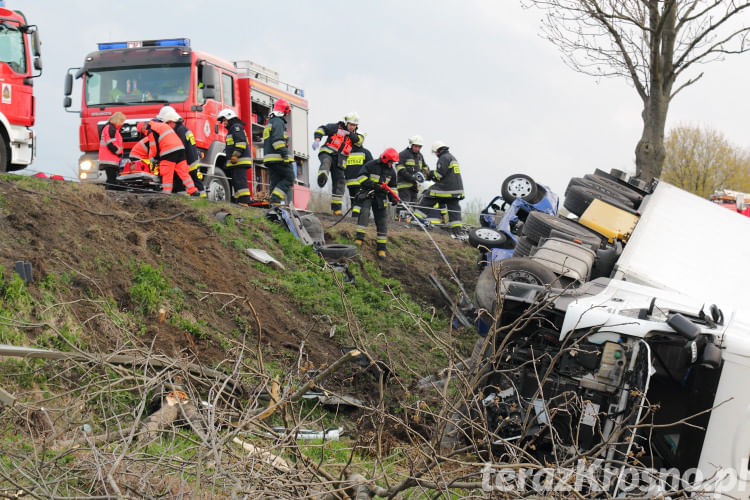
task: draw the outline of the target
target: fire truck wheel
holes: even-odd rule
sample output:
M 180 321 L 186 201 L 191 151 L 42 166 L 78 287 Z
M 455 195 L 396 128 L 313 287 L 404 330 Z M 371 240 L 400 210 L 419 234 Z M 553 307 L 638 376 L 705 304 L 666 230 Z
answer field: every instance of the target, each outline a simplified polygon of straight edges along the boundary
M 8 171 L 9 157 L 6 141 L 2 135 L 0 135 L 0 173 L 4 173 Z
M 230 201 L 231 197 L 231 193 L 229 185 L 225 177 L 207 175 L 205 179 L 205 183 L 207 194 L 207 198 L 212 201 Z
M 517 198 L 521 198 L 529 202 L 536 197 L 537 191 L 537 186 L 534 180 L 530 177 L 524 174 L 515 174 L 506 178 L 503 182 L 501 188 L 501 193 L 503 198 L 506 202 L 511 203 Z

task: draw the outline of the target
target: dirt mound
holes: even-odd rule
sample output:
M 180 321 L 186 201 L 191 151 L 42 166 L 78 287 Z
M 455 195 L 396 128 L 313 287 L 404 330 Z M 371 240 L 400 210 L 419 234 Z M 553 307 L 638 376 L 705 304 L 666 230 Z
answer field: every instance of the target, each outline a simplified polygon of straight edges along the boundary
M 158 312 L 150 310 L 140 336 L 142 342 L 169 356 L 183 356 L 189 353 L 209 364 L 223 359 L 231 335 L 254 334 L 259 323 L 264 344 L 278 356 L 297 354 L 303 338 L 306 355 L 313 364 L 329 363 L 341 355 L 341 347 L 329 334 L 331 327 L 311 312 L 301 313 L 295 298 L 281 291 L 259 286 L 265 271 L 236 248 L 217 237 L 214 214 L 222 209 L 245 219 L 250 226 L 264 214 L 260 209 L 248 209 L 173 196 L 106 191 L 100 186 L 25 178 L 8 177 L 0 180 L 0 259 L 6 282 L 12 276 L 14 260 L 31 262 L 36 280 L 28 289 L 33 296 L 45 293 L 41 281 L 61 275 L 69 284 L 63 293 L 69 312 L 85 326 L 94 347 L 106 351 L 121 342 L 117 327 L 105 319 L 107 307 L 100 299 L 111 298 L 111 312 L 135 310 L 140 305 L 133 302 L 134 270 L 144 264 L 160 271 L 169 283 L 168 293 L 181 305 L 165 312 L 166 317 L 180 316 L 180 321 L 159 321 Z M 444 300 L 426 278 L 434 270 L 451 291 L 457 290 L 430 239 L 419 230 L 394 223 L 391 228 L 388 259 L 375 262 L 382 275 L 400 281 L 402 288 L 425 306 L 447 311 Z M 464 282 L 472 284 L 476 277 L 474 250 L 437 229 L 433 235 Z M 337 219 L 321 215 L 328 242 L 352 242 L 356 227 L 348 220 L 329 228 Z M 356 265 L 375 260 L 373 226 Z M 189 328 L 179 326 L 181 321 L 205 326 L 204 332 L 191 332 Z M 41 332 L 31 327 L 28 333 L 32 339 Z

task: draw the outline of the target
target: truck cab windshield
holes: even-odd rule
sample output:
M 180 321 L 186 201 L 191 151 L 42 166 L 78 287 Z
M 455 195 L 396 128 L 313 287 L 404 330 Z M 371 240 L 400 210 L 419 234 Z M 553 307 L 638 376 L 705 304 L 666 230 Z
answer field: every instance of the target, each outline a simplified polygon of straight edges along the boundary
M 130 105 L 134 103 L 177 103 L 186 101 L 189 93 L 190 66 L 186 65 L 174 66 L 142 67 L 103 69 L 91 69 L 87 71 L 85 83 L 85 100 L 87 106 L 100 106 Z
M 22 32 L 15 28 L 0 23 L 0 62 L 5 62 L 14 72 L 24 74 L 27 72 L 26 56 L 25 49 L 24 36 Z

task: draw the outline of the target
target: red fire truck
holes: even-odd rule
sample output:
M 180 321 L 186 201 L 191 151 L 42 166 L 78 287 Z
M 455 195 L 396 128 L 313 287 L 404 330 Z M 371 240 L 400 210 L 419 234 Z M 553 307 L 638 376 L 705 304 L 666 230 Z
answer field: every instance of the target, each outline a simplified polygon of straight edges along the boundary
M 71 108 L 74 77 L 82 80 L 82 99 L 80 112 L 81 121 L 79 130 L 81 155 L 79 162 L 79 179 L 84 182 L 105 182 L 106 174 L 98 169 L 98 154 L 100 131 L 115 111 L 123 112 L 127 119 L 121 130 L 126 150 L 130 149 L 138 138 L 137 123 L 154 117 L 162 106 L 169 104 L 185 119 L 186 125 L 194 133 L 201 156 L 201 168 L 209 199 L 220 201 L 230 199 L 230 182 L 224 169 L 224 129 L 216 123 L 217 114 L 224 108 L 234 109 L 245 124 L 248 137 L 252 139 L 254 166 L 248 172 L 249 182 L 254 200 L 262 200 L 268 196 L 268 173 L 263 166 L 262 135 L 264 125 L 275 101 L 282 97 L 290 103 L 292 111 L 287 120 L 291 146 L 297 166 L 297 176 L 293 191 L 294 206 L 305 209 L 309 200 L 309 158 L 308 105 L 302 89 L 281 82 L 277 73 L 251 61 L 229 62 L 191 48 L 189 38 L 100 43 L 97 50 L 87 55 L 82 67 L 69 69 L 65 79 L 64 108 Z
M 35 136 L 32 128 L 35 118 L 35 105 L 33 93 L 33 78 L 40 76 L 42 68 L 40 50 L 41 44 L 36 26 L 28 24 L 23 12 L 6 9 L 0 0 L 0 172 L 23 169 L 32 163 L 35 157 Z
M 711 201 L 725 208 L 736 211 L 738 213 L 745 216 L 750 217 L 750 205 L 747 204 L 750 202 L 750 194 L 726 189 L 722 189 L 714 192 L 710 197 Z

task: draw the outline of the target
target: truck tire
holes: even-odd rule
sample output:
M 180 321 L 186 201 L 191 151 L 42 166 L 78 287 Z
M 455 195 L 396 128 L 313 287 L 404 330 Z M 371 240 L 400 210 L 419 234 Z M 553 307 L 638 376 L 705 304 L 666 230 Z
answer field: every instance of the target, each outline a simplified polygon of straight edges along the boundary
M 229 184 L 226 177 L 213 175 L 206 175 L 204 182 L 208 199 L 212 201 L 220 201 L 231 202 L 231 192 Z
M 501 194 L 504 200 L 505 201 L 510 204 L 517 198 L 521 198 L 529 202 L 537 196 L 537 186 L 534 180 L 530 177 L 524 174 L 515 174 L 506 178 L 503 182 L 501 188 Z
M 550 237 L 550 233 L 554 230 L 573 236 L 579 236 L 588 238 L 592 236 L 598 237 L 601 241 L 601 236 L 595 232 L 583 226 L 572 220 L 541 212 L 536 211 L 529 214 L 523 229 L 523 233 L 532 243 L 537 244 L 542 239 Z
M 605 197 L 609 199 L 618 201 L 619 203 L 627 205 L 631 210 L 634 206 L 634 203 L 620 193 L 609 187 L 594 181 L 583 178 L 573 178 L 569 181 L 568 188 L 569 189 L 574 186 L 581 186 L 592 190 L 600 194 L 602 201 L 606 201 Z
M 5 173 L 9 171 L 10 156 L 8 150 L 7 144 L 5 138 L 0 133 L 0 173 Z
M 598 199 L 614 206 L 630 212 L 634 212 L 630 203 L 624 203 L 619 199 L 610 198 L 597 191 L 581 185 L 570 186 L 566 191 L 563 206 L 572 213 L 580 217 L 583 214 L 594 199 Z
M 521 236 L 516 243 L 514 250 L 513 257 L 526 257 L 531 255 L 535 248 L 535 243 L 525 236 Z
M 483 228 L 473 228 L 469 231 L 468 238 L 470 245 L 477 248 L 481 247 L 485 247 L 489 249 L 496 248 L 506 248 L 508 244 L 508 238 L 504 233 L 488 228 L 481 227 Z
M 633 202 L 634 208 L 637 208 L 644 197 L 635 190 L 622 185 L 610 179 L 597 175 L 587 174 L 584 175 L 584 179 L 604 186 L 610 189 Z
M 348 258 L 352 258 L 356 256 L 358 251 L 357 247 L 355 245 L 337 244 L 326 244 L 328 245 L 323 245 L 317 248 L 317 252 L 326 260 L 334 260 Z

